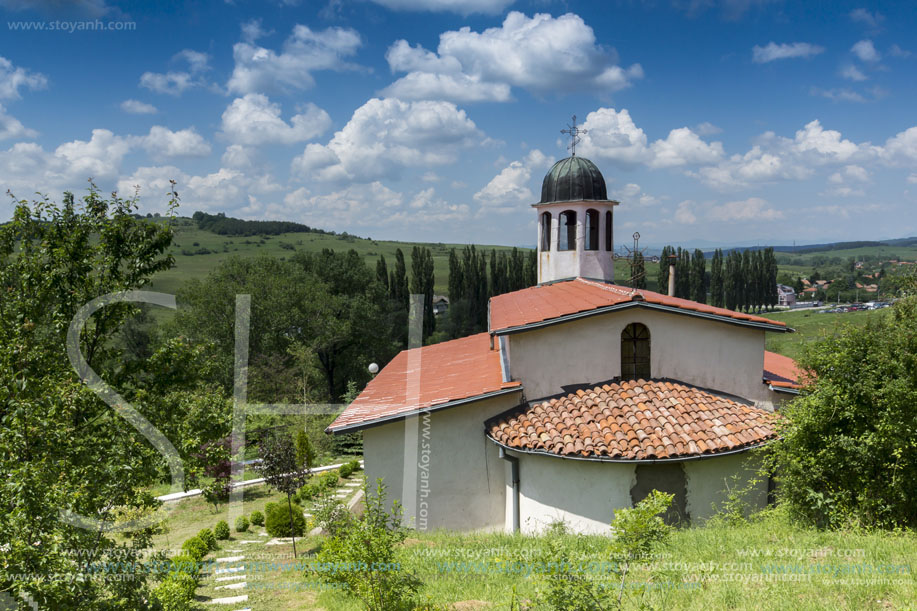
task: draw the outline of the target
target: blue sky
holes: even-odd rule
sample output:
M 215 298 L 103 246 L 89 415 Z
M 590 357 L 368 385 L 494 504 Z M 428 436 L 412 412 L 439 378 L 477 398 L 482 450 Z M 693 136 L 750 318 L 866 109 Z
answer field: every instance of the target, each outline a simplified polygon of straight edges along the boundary
M 343 0 L 215 3 L 0 0 L 0 108 L 0 183 L 21 199 L 40 191 L 56 199 L 64 189 L 82 193 L 90 175 L 103 190 L 130 194 L 139 185 L 141 212 L 164 212 L 169 178 L 178 181 L 184 215 L 202 210 L 249 218 L 277 218 L 375 238 L 532 245 L 541 180 L 552 162 L 570 154 L 561 133 L 574 113 L 587 132 L 576 151 L 601 167 L 617 207 L 615 233 L 619 244 L 639 229 L 645 244 L 734 245 L 891 238 L 917 235 L 917 40 L 917 10 L 904 3 L 800 3 L 769 0 L 678 0 L 602 2 L 499 0 Z M 3 200 L 0 220 L 9 218 L 13 205 Z

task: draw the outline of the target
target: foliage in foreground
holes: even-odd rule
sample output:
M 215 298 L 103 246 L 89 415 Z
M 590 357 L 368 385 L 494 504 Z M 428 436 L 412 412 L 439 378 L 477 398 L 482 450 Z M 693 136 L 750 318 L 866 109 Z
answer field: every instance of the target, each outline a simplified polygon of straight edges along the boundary
M 802 395 L 784 409 L 785 422 L 781 432 L 784 442 L 774 445 L 773 462 L 779 477 L 781 495 L 798 516 L 819 526 L 835 526 L 852 523 L 868 526 L 888 527 L 917 525 L 917 413 L 914 407 L 917 403 L 917 298 L 897 302 L 891 316 L 870 320 L 863 329 L 848 328 L 807 347 L 799 364 L 813 376 Z
M 404 570 L 396 554 L 396 547 L 406 539 L 408 529 L 403 525 L 401 506 L 396 500 L 390 512 L 386 510 L 386 498 L 385 487 L 380 480 L 374 493 L 369 488 L 369 484 L 364 484 L 365 500 L 365 512 L 357 518 L 348 518 L 344 524 L 337 528 L 331 528 L 332 533 L 323 545 L 317 557 L 317 577 L 326 583 L 339 585 L 358 598 L 368 611 L 395 611 L 414 608 L 413 599 L 421 584 L 414 574 Z

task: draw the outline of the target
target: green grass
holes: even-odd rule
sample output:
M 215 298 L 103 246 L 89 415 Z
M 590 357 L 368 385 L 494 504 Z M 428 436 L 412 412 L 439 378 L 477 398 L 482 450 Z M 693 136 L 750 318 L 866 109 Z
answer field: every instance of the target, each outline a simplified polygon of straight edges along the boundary
M 632 567 L 625 586 L 624 609 L 646 608 L 707 611 L 711 609 L 913 609 L 917 596 L 917 533 L 844 530 L 826 531 L 794 525 L 781 511 L 769 510 L 740 525 L 712 524 L 675 530 L 669 545 L 652 557 Z M 548 536 L 537 536 L 439 531 L 430 533 L 413 532 L 397 552 L 400 563 L 424 582 L 419 598 L 460 609 L 509 609 L 514 587 L 518 601 L 534 601 L 545 580 L 539 573 L 539 561 L 547 560 Z M 248 593 L 247 606 L 258 610 L 321 609 L 328 611 L 358 611 L 362 606 L 345 592 L 329 589 L 305 570 L 313 555 L 320 549 L 322 537 L 297 538 L 298 564 L 294 563 L 290 544 L 268 546 L 261 527 L 252 527 L 248 533 L 235 533 L 211 557 L 234 555 L 230 550 L 241 549 L 247 560 L 245 591 L 216 591 L 214 575 L 205 576 L 198 590 L 198 610 L 208 609 L 210 598 Z M 611 571 L 608 535 L 555 535 L 570 559 L 599 586 L 617 592 L 621 579 Z M 170 533 L 157 537 L 156 546 L 178 548 L 183 540 L 227 517 L 225 511 L 215 512 L 198 498 L 178 502 L 169 519 Z M 282 497 L 259 486 L 246 490 L 246 514 Z M 240 540 L 258 541 L 241 545 Z
M 892 311 L 888 308 L 879 310 L 838 313 L 817 313 L 817 310 L 803 310 L 778 312 L 762 314 L 764 317 L 783 322 L 794 329 L 796 333 L 766 333 L 766 349 L 795 359 L 801 355 L 804 345 L 823 337 L 839 333 L 845 326 L 862 327 L 869 321 L 886 316 Z

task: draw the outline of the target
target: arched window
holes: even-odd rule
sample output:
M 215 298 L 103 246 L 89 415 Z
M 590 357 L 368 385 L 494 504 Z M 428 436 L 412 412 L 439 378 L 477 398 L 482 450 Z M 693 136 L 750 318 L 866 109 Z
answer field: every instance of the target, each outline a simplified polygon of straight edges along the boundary
M 606 211 L 605 218 L 605 251 L 612 251 L 612 211 Z
M 621 335 L 621 378 L 626 379 L 647 379 L 651 378 L 650 357 L 650 333 L 645 325 L 638 323 L 631 323 L 625 327 Z
M 597 210 L 589 209 L 586 213 L 586 221 L 585 232 L 586 240 L 584 249 L 594 251 L 599 249 L 599 214 Z
M 551 250 L 551 224 L 552 216 L 550 212 L 544 212 L 542 215 L 541 231 L 542 229 L 541 251 L 546 252 Z
M 567 210 L 561 213 L 559 217 L 560 225 L 558 234 L 558 250 L 576 250 L 576 212 Z

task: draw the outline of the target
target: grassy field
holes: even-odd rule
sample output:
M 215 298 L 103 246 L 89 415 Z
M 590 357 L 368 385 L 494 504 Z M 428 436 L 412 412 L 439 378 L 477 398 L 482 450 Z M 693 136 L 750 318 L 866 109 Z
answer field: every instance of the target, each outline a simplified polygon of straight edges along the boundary
M 917 596 L 917 533 L 901 533 L 816 530 L 793 525 L 780 511 L 770 510 L 736 526 L 722 523 L 676 530 L 668 546 L 633 568 L 625 583 L 623 608 L 706 610 L 713 609 L 913 609 Z M 515 592 L 516 601 L 533 601 L 545 583 L 539 563 L 548 560 L 549 536 L 565 551 L 570 562 L 599 587 L 619 592 L 620 577 L 612 571 L 608 536 L 556 535 L 535 536 L 442 532 L 413 532 L 398 551 L 400 563 L 424 582 L 419 597 L 455 609 L 509 609 Z M 261 610 L 308 609 L 355 611 L 362 608 L 353 598 L 320 582 L 308 570 L 309 562 L 322 543 L 321 536 L 297 540 L 298 561 L 294 561 L 290 544 L 269 545 L 257 526 L 247 533 L 233 533 L 231 541 L 224 541 L 214 557 L 245 554 L 246 590 L 216 592 L 214 575 L 205 577 L 198 591 L 198 609 L 212 608 L 211 598 L 246 593 L 250 598 L 243 606 Z M 196 499 L 180 502 L 169 518 L 172 532 L 159 538 L 156 545 L 176 547 L 182 540 L 226 517 Z M 246 514 L 279 497 L 260 487 L 246 492 Z
M 855 328 L 864 326 L 868 321 L 886 316 L 892 311 L 888 308 L 872 311 L 861 311 L 842 313 L 820 313 L 816 310 L 804 310 L 777 312 L 763 314 L 764 317 L 783 322 L 794 329 L 796 333 L 766 333 L 766 349 L 796 359 L 802 352 L 804 345 L 828 335 L 836 334 L 846 326 L 850 326 Z

